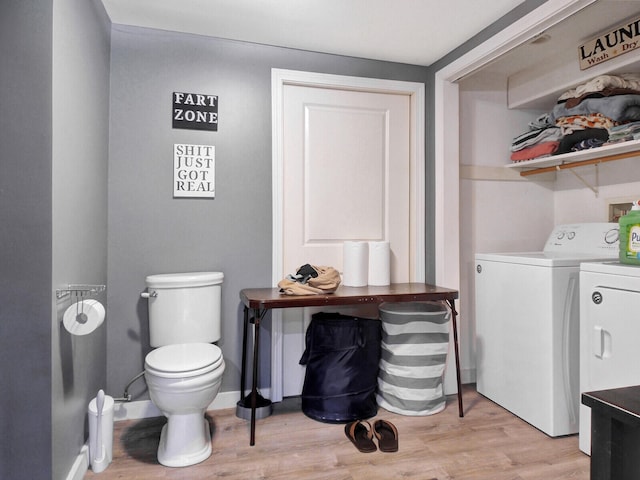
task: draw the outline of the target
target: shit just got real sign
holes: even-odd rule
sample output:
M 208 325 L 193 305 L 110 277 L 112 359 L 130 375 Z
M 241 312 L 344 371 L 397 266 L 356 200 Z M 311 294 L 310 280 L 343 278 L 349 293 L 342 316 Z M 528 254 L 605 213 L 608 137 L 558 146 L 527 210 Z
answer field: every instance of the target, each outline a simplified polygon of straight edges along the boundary
M 190 197 L 211 198 L 215 198 L 215 147 L 211 145 L 174 144 L 174 190 L 173 197 Z

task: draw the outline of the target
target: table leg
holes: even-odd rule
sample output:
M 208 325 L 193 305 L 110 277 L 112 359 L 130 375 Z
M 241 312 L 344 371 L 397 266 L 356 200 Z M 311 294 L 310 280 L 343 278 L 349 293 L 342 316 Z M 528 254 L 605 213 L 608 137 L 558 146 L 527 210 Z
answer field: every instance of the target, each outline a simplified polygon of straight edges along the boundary
M 245 398 L 246 376 L 246 367 L 247 345 L 248 336 L 249 314 L 248 307 L 244 306 L 244 315 L 243 338 L 242 349 L 241 372 L 241 386 L 240 399 L 243 403 Z
M 463 417 L 464 415 L 462 396 L 461 381 L 461 377 L 459 361 L 459 347 L 458 343 L 457 322 L 457 313 L 455 309 L 455 300 L 449 299 L 447 301 L 451 309 L 452 315 L 452 324 L 454 339 L 454 349 L 456 370 L 458 406 L 459 412 L 459 417 Z
M 250 436 L 250 446 L 255 446 L 256 413 L 258 392 L 257 386 L 258 378 L 259 345 L 260 327 L 260 320 L 266 311 L 261 312 L 257 309 L 254 309 L 253 315 L 254 331 L 253 365 L 252 387 L 251 396 L 251 413 Z
M 591 449 L 590 472 L 590 478 L 594 480 L 612 480 L 620 477 L 614 476 L 612 471 L 615 467 L 613 460 L 615 455 L 615 450 L 619 445 L 616 438 L 617 436 L 615 430 L 616 422 L 611 418 L 600 414 L 595 408 L 591 407 Z

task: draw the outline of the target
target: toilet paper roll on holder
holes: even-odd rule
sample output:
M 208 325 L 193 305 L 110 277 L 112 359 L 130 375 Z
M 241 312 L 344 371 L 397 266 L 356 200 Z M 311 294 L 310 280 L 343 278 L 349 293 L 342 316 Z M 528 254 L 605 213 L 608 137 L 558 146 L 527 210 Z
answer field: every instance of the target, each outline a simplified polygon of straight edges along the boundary
M 104 308 L 98 300 L 89 300 L 89 297 L 93 296 L 106 290 L 105 285 L 69 284 L 66 288 L 56 289 L 56 298 L 60 300 L 70 296 L 73 297 L 72 304 L 64 313 L 60 319 L 67 331 L 74 335 L 85 335 L 91 332 L 101 324 L 104 319 Z M 73 302 L 75 299 L 75 313 L 73 310 L 74 306 Z

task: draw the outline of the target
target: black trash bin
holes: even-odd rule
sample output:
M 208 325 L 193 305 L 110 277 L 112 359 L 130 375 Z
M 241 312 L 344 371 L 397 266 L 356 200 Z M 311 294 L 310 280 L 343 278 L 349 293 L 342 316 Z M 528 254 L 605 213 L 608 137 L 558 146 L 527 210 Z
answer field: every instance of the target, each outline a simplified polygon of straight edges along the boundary
M 328 423 L 343 423 L 375 416 L 377 412 L 377 403 L 375 397 L 381 349 L 381 320 L 361 318 L 335 313 L 322 312 L 313 315 L 306 333 L 306 348 L 300 361 L 300 365 L 307 365 L 302 394 L 302 412 L 312 419 Z

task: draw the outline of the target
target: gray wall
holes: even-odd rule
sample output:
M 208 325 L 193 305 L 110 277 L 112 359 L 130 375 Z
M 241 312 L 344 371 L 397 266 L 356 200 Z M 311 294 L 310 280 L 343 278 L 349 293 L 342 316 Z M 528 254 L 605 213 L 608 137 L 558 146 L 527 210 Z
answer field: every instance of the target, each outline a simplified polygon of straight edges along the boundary
M 427 68 L 313 53 L 148 29 L 114 26 L 112 33 L 111 121 L 109 174 L 109 234 L 108 279 L 109 311 L 107 376 L 110 391 L 120 393 L 129 379 L 142 370 L 144 357 L 149 350 L 146 301 L 138 296 L 145 288 L 145 276 L 156 273 L 207 270 L 224 271 L 222 349 L 227 364 L 222 391 L 239 390 L 241 345 L 241 315 L 238 295 L 242 288 L 271 285 L 271 68 L 278 68 L 423 82 L 427 75 Z M 172 199 L 173 143 L 214 145 L 216 149 L 216 199 Z M 217 133 L 171 129 L 171 96 L 173 91 L 213 94 L 219 96 L 219 123 Z M 131 389 L 140 398 L 147 398 L 142 381 Z M 261 384 L 269 383 L 266 370 L 261 376 Z
M 51 479 L 51 418 L 49 401 L 51 389 L 51 273 L 52 254 L 51 241 L 51 146 L 52 142 L 51 121 L 52 104 L 51 75 L 52 0 L 3 0 L 0 4 L 0 155 L 0 272 L 0 384 L 2 388 L 0 405 L 0 479 Z
M 53 142 L 52 146 L 53 254 L 52 287 L 59 288 L 69 284 L 107 285 L 107 188 L 109 105 L 110 23 L 100 0 L 55 0 L 53 20 Z M 106 325 L 86 336 L 71 336 L 60 322 L 65 311 L 78 299 L 71 295 L 55 302 L 51 323 L 52 345 L 52 420 L 53 479 L 65 478 L 86 439 L 87 404 L 100 388 L 106 388 Z M 102 294 L 95 298 L 105 303 L 106 296 Z

